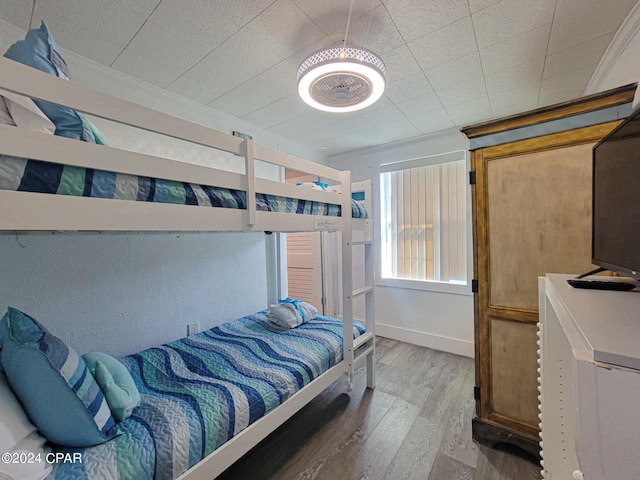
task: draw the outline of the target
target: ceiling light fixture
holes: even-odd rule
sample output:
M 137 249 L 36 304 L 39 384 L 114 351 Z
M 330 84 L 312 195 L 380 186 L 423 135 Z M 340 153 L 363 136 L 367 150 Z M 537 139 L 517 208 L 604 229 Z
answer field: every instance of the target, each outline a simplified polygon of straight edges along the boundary
M 344 39 L 342 45 L 323 49 L 314 53 L 304 60 L 298 69 L 297 76 L 298 93 L 302 100 L 313 108 L 328 112 L 350 112 L 362 109 L 376 102 L 383 94 L 385 87 L 385 66 L 380 57 L 368 49 L 352 46 L 347 46 L 347 39 L 353 4 L 352 0 Z
M 385 65 L 378 55 L 365 48 L 340 46 L 321 50 L 308 57 L 299 67 L 297 77 L 299 95 L 304 102 L 317 109 L 329 112 L 350 112 L 364 108 L 376 102 L 383 94 L 385 87 Z

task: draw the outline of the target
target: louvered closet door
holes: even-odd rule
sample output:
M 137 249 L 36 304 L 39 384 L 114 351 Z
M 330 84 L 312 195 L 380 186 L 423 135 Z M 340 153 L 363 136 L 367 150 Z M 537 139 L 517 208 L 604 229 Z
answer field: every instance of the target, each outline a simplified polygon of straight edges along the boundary
M 322 301 L 322 272 L 320 232 L 302 232 L 286 234 L 287 256 L 288 294 L 290 298 L 299 299 L 315 305 L 319 312 L 323 314 Z
M 314 305 L 320 314 L 325 312 L 322 304 L 323 296 L 323 281 L 320 232 L 303 232 L 299 233 L 286 233 L 287 257 L 288 297 L 295 299 L 300 299 Z M 317 176 L 308 175 L 287 169 L 285 174 L 286 183 L 295 184 L 299 182 L 310 182 L 318 180 Z

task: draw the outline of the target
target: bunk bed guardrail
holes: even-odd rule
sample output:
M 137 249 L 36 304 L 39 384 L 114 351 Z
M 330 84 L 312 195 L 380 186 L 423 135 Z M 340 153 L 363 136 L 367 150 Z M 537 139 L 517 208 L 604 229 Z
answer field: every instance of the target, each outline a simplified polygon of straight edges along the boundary
M 0 154 L 127 174 L 241 190 L 245 192 L 247 199 L 254 199 L 257 193 L 340 205 L 343 212 L 351 211 L 351 180 L 349 171 L 342 171 L 257 144 L 252 141 L 221 132 L 135 104 L 94 91 L 86 87 L 39 71 L 5 58 L 0 58 L 0 88 L 19 94 L 52 102 L 97 117 L 244 157 L 244 175 L 213 168 L 45 134 L 0 124 Z M 39 194 L 31 195 L 26 204 L 24 197 L 16 198 L 16 192 L 0 191 L 5 208 L 1 228 L 7 230 L 164 230 L 171 224 L 174 230 L 258 231 L 340 230 L 350 216 L 346 215 L 321 222 L 311 219 L 290 221 L 284 213 L 257 211 L 256 201 L 248 201 L 245 212 L 198 212 L 181 219 L 182 212 L 177 205 L 163 205 L 162 216 L 169 216 L 163 220 L 154 218 L 155 205 L 100 205 L 100 199 L 84 198 L 81 205 L 75 197 L 57 198 L 53 202 L 62 203 L 67 211 L 65 218 L 55 217 L 56 226 L 51 225 L 50 198 L 39 198 Z M 299 187 L 256 177 L 255 168 L 256 160 L 314 175 L 338 183 L 342 194 Z M 96 203 L 97 213 L 92 220 L 82 214 L 86 205 Z M 29 218 L 33 225 L 25 223 L 24 219 Z M 23 209 L 28 209 L 26 215 L 21 215 Z

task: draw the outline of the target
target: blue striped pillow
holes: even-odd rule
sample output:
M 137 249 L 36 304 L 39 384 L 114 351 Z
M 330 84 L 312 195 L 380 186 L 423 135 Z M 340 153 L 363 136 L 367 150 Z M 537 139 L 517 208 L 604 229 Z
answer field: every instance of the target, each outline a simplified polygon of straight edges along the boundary
M 67 65 L 61 54 L 55 41 L 43 21 L 39 28 L 29 30 L 24 39 L 16 42 L 7 49 L 4 56 L 10 59 L 61 78 L 69 79 L 69 73 Z M 35 103 L 42 111 L 56 126 L 55 134 L 61 136 L 77 139 L 83 139 L 83 121 L 73 109 L 42 100 L 34 99 Z
M 14 308 L 9 308 L 3 318 L 0 330 L 2 346 L 2 365 L 13 391 L 20 400 L 30 418 L 44 436 L 53 443 L 73 447 L 83 447 L 99 444 L 117 435 L 117 427 L 103 393 L 77 352 L 51 333 L 33 318 Z

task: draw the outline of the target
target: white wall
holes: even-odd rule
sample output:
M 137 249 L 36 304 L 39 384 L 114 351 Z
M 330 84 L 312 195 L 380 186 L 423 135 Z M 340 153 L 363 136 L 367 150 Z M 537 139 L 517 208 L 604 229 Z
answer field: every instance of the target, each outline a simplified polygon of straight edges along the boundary
M 472 357 L 474 353 L 473 322 L 473 298 L 470 285 L 463 294 L 409 289 L 376 285 L 376 332 L 383 336 L 437 349 Z M 371 179 L 374 191 L 374 216 L 376 225 L 379 225 L 379 165 L 385 163 L 441 154 L 461 150 L 468 150 L 469 143 L 465 136 L 456 130 L 450 130 L 436 135 L 427 136 L 405 142 L 400 142 L 382 147 L 364 150 L 330 158 L 329 162 L 332 167 L 352 170 L 353 181 Z M 469 216 L 467 250 L 469 278 L 472 274 L 472 241 L 470 220 Z M 361 312 L 356 312 L 356 316 L 361 316 Z
M 266 308 L 266 279 L 264 233 L 124 234 L 29 233 L 31 234 L 0 234 L 0 308 L 15 307 L 36 318 L 55 335 L 63 339 L 80 352 L 100 351 L 116 355 L 123 355 L 186 336 L 186 325 L 198 321 L 202 330 L 231 319 Z

